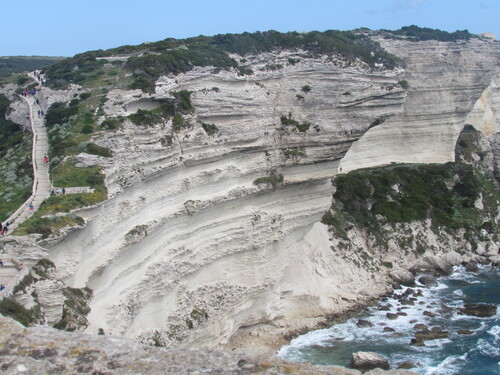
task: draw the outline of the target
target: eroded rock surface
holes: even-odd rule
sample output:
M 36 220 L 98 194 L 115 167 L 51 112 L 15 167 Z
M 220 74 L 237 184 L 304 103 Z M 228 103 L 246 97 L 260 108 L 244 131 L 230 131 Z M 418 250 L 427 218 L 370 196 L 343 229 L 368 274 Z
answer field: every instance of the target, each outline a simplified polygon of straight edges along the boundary
M 460 234 L 436 236 L 428 222 L 402 224 L 398 233 L 388 241 L 386 253 L 380 253 L 372 237 L 361 228 L 353 228 L 345 235 L 352 246 L 347 247 L 318 221 L 331 205 L 333 175 L 352 169 L 395 162 L 444 162 L 453 160 L 455 142 L 467 116 L 497 70 L 498 50 L 496 42 L 475 40 L 459 43 L 391 41 L 387 48 L 404 57 L 407 69 L 369 69 L 365 64 L 324 56 L 306 57 L 302 51 L 284 51 L 246 57 L 255 74 L 244 77 L 231 70 L 214 73 L 211 68 L 198 68 L 175 77 L 160 77 L 154 95 L 133 91 L 116 90 L 109 93 L 104 108 L 108 117 L 126 115 L 143 106 L 151 106 L 172 96 L 174 91 L 190 90 L 195 113 L 185 116 L 186 127 L 174 133 L 171 119 L 145 128 L 126 121 L 120 129 L 92 140 L 112 150 L 114 157 L 107 159 L 79 154 L 80 165 L 99 163 L 105 167 L 110 199 L 100 206 L 78 212 L 88 224 L 50 247 L 50 258 L 55 262 L 57 276 L 72 287 L 94 289 L 88 332 L 103 331 L 152 343 L 157 339 L 167 346 L 213 347 L 226 345 L 245 327 L 267 326 L 284 337 L 324 321 L 322 316 L 347 312 L 389 292 L 389 277 L 381 262 L 393 265 L 395 275 L 416 262 L 416 240 L 403 249 L 396 241 L 403 231 L 420 238 L 437 263 L 425 262 L 430 267 L 446 266 L 444 273 L 455 263 L 438 255 L 466 245 Z M 277 178 L 279 183 L 255 183 L 262 177 Z M 217 131 L 209 135 L 202 124 L 215 124 Z M 270 62 L 284 68 L 271 71 L 265 68 Z M 481 251 L 488 256 L 493 250 L 489 243 Z M 301 126 L 286 124 L 283 118 L 295 121 Z M 404 89 L 401 80 L 408 80 L 409 87 Z M 289 58 L 300 60 L 290 65 Z
M 3 374 L 10 375 L 19 374 L 42 375 L 53 373 L 62 374 L 141 374 L 148 375 L 161 374 L 190 375 L 206 373 L 221 374 L 303 374 L 360 375 L 360 372 L 336 366 L 313 366 L 306 364 L 288 362 L 274 358 L 252 357 L 239 354 L 205 349 L 165 349 L 142 345 L 129 340 L 113 337 L 64 332 L 45 327 L 25 328 L 14 321 L 0 316 L 0 368 Z M 410 375 L 415 373 L 403 371 L 386 373 L 389 375 Z

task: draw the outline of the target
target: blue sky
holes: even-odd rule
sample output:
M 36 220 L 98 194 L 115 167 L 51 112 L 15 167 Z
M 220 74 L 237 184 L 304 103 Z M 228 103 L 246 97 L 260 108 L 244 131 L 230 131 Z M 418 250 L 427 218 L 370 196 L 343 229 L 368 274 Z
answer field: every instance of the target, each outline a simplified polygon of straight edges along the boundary
M 191 36 L 260 31 L 273 29 L 278 31 L 347 30 L 359 27 L 394 29 L 413 24 L 450 31 L 466 29 L 473 33 L 493 32 L 500 37 L 500 0 L 293 0 L 280 1 L 274 0 L 143 0 L 139 1 L 119 0 L 0 0 L 0 56 L 27 55 L 68 56 L 94 49 L 105 49 L 127 44 L 137 44 L 147 41 L 157 41 L 168 37 L 183 38 Z

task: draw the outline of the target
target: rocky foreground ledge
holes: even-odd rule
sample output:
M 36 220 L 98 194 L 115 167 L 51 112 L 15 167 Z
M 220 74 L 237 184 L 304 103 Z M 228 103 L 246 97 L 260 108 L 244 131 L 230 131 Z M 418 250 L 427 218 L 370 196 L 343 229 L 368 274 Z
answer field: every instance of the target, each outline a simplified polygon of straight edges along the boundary
M 0 370 L 2 374 L 150 374 L 267 374 L 316 374 L 359 375 L 360 371 L 334 366 L 312 366 L 308 364 L 287 362 L 276 358 L 252 357 L 233 352 L 226 352 L 207 349 L 165 349 L 142 345 L 130 340 L 107 336 L 96 336 L 65 332 L 45 327 L 26 328 L 11 319 L 0 316 Z M 416 373 L 403 370 L 386 371 L 378 369 L 364 373 L 371 375 L 411 375 Z

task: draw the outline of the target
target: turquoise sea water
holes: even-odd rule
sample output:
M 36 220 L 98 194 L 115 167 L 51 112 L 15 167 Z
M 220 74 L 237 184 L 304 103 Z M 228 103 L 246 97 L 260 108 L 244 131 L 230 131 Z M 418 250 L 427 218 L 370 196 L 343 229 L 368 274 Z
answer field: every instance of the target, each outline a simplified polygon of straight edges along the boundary
M 437 286 L 428 288 L 421 286 L 414 287 L 414 305 L 403 305 L 397 298 L 391 297 L 344 323 L 336 325 L 328 329 L 313 331 L 294 339 L 291 343 L 280 350 L 279 356 L 294 361 L 305 361 L 320 365 L 340 365 L 349 367 L 352 353 L 359 351 L 374 351 L 388 359 L 393 369 L 403 362 L 411 361 L 418 365 L 412 371 L 429 375 L 473 374 L 482 375 L 500 375 L 500 269 L 481 265 L 479 274 L 467 272 L 462 268 L 457 268 L 451 276 L 440 278 Z M 425 341 L 426 347 L 409 345 L 417 330 L 414 326 L 420 323 L 424 324 L 430 329 L 437 327 L 449 333 L 448 338 Z M 459 314 L 458 310 L 465 303 L 484 303 L 497 305 L 497 315 L 487 318 L 481 318 Z M 373 326 L 361 329 L 356 324 L 360 318 L 369 321 Z M 400 314 L 396 320 L 391 320 L 386 316 L 387 312 Z M 470 330 L 471 334 L 460 334 L 458 330 Z M 393 328 L 395 332 L 384 332 L 385 327 Z M 406 289 L 395 291 L 402 294 Z

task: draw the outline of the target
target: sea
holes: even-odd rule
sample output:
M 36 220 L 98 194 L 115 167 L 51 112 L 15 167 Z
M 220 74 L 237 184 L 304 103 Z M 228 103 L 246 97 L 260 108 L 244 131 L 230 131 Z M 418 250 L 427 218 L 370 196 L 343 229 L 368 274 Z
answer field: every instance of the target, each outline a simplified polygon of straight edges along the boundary
M 288 345 L 281 348 L 278 355 L 283 358 L 294 361 L 307 362 L 317 365 L 338 365 L 350 367 L 352 353 L 360 351 L 373 351 L 387 359 L 393 369 L 410 360 L 415 367 L 410 370 L 421 374 L 434 375 L 477 375 L 500 375 L 500 269 L 489 265 L 479 266 L 479 273 L 468 272 L 462 267 L 457 267 L 451 275 L 437 279 L 437 285 L 426 287 L 419 283 L 410 290 L 414 305 L 410 305 L 394 296 L 385 299 L 342 324 L 337 324 L 327 329 L 312 331 L 296 338 Z M 492 304 L 498 306 L 496 315 L 484 318 L 460 314 L 459 309 L 467 303 Z M 414 326 L 418 324 L 425 324 L 429 330 L 434 329 L 448 332 L 447 338 L 425 341 L 425 346 L 409 345 L 419 329 Z M 388 319 L 387 313 L 399 314 L 395 320 Z M 358 327 L 360 319 L 367 325 L 373 324 L 365 328 Z M 407 288 L 394 291 L 399 295 L 404 294 Z

